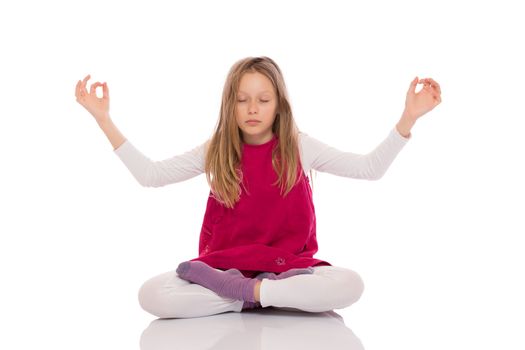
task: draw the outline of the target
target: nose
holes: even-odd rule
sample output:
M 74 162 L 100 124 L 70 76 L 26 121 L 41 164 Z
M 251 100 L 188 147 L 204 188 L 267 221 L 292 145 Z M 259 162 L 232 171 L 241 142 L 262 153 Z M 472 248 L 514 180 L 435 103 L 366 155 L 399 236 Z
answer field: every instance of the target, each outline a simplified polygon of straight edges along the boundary
M 251 102 L 249 105 L 248 109 L 248 113 L 250 114 L 254 114 L 257 113 L 257 106 L 256 102 Z

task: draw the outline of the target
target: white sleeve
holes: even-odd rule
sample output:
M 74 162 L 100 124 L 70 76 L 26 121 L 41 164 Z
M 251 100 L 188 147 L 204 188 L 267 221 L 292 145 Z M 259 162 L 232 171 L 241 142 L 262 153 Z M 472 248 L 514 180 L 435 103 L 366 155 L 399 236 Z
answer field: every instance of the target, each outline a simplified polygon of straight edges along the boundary
M 338 176 L 361 179 L 376 180 L 382 177 L 394 159 L 411 137 L 411 135 L 407 138 L 402 136 L 394 127 L 385 139 L 372 151 L 366 154 L 358 154 L 341 151 L 322 142 L 304 133 L 300 133 L 301 139 L 303 169 L 308 170 L 312 168 L 318 171 L 330 173 Z
M 122 161 L 139 183 L 145 187 L 159 187 L 174 183 L 180 182 L 196 176 L 204 172 L 204 164 L 208 141 L 182 154 L 160 161 L 152 161 L 133 146 L 134 145 L 127 139 L 123 144 L 113 151 Z

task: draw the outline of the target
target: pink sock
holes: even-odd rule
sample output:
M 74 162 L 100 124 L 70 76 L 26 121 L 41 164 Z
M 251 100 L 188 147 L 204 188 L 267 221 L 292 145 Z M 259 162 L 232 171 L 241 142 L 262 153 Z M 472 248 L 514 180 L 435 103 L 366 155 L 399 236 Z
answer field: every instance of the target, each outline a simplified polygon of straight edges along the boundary
M 187 261 L 180 264 L 176 271 L 180 278 L 203 286 L 213 291 L 223 297 L 234 299 L 242 300 L 255 303 L 254 289 L 258 280 L 254 278 L 246 278 L 230 272 L 223 271 L 219 271 L 200 261 Z
M 260 308 L 261 306 L 260 302 L 256 302 L 244 301 L 244 303 L 242 307 L 242 310 L 249 309 Z M 229 269 L 224 272 L 243 277 L 245 276 L 237 269 L 232 268 L 234 269 Z

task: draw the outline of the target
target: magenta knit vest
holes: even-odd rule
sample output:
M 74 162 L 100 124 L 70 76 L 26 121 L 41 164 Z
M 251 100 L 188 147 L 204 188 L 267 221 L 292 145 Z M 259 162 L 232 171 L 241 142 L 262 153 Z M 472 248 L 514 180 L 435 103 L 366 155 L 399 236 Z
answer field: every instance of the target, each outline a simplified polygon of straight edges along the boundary
M 272 165 L 272 149 L 278 145 L 278 139 L 274 133 L 271 140 L 263 144 L 257 145 L 242 144 L 242 153 L 241 168 L 243 174 L 240 199 L 233 208 L 226 208 L 209 194 L 199 241 L 199 257 L 191 260 L 202 261 L 215 268 L 223 270 L 234 268 L 239 269 L 247 277 L 253 277 L 262 272 L 283 272 L 293 268 L 303 268 L 312 266 L 327 265 L 332 266 L 329 262 L 313 258 L 318 249 L 316 237 L 316 218 L 309 181 L 299 163 L 298 170 L 299 178 L 292 190 L 283 198 L 280 193 L 279 185 L 271 185 L 279 179 Z

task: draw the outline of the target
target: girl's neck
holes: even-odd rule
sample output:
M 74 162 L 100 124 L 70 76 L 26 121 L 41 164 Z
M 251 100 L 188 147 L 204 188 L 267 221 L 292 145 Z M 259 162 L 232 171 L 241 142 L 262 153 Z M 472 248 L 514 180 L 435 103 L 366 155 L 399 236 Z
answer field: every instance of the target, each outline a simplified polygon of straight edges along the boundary
M 270 143 L 276 139 L 276 135 L 273 133 L 272 132 L 270 139 L 260 142 L 254 142 L 248 143 L 243 140 L 243 144 L 246 146 L 251 147 L 257 147 L 266 145 Z

